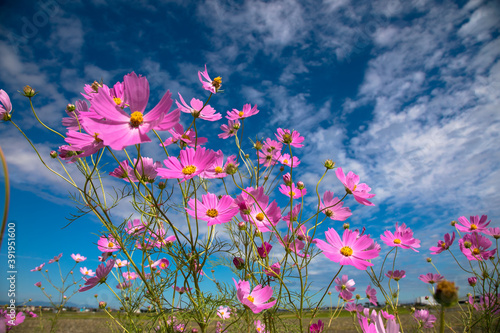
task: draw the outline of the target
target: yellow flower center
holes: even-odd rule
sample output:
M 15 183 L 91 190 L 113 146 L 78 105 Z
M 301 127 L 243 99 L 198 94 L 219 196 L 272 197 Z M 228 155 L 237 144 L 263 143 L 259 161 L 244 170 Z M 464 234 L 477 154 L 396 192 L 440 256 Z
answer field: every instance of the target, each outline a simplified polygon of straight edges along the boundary
M 114 243 L 110 242 L 108 244 L 108 248 L 113 248 L 115 246 Z
M 394 244 L 401 244 L 401 240 L 399 239 L 394 239 L 393 243 L 394 241 Z
M 259 221 L 263 221 L 264 217 L 265 217 L 263 213 L 261 212 L 257 214 L 255 218 Z
M 261 332 L 261 328 L 259 326 L 257 329 L 258 332 Z
M 161 263 L 160 266 L 163 270 L 164 269 L 166 268 L 166 264 L 165 263 Z
M 446 248 L 446 244 L 443 242 L 441 245 L 441 246 L 444 250 Z
M 141 112 L 137 111 L 136 111 L 132 113 L 130 119 L 130 123 L 132 127 L 137 127 L 143 123 L 143 115 Z
M 286 159 L 284 159 L 283 162 L 283 164 L 287 164 L 290 162 Z
M 475 255 L 479 255 L 481 253 L 479 249 L 477 248 L 476 248 L 472 250 L 472 253 Z
M 340 249 L 341 254 L 347 257 L 347 256 L 351 256 L 353 253 L 353 251 L 350 247 L 346 246 L 345 246 Z
M 471 224 L 470 227 L 471 230 L 477 230 L 477 226 L 475 224 Z
M 221 77 L 217 77 L 212 81 L 212 85 L 217 89 L 221 86 L 221 81 L 222 81 Z
M 122 103 L 122 102 L 121 98 L 116 97 L 112 99 L 114 100 L 114 101 L 117 105 L 121 105 Z
M 213 218 L 217 217 L 219 215 L 217 210 L 212 208 L 212 209 L 207 210 L 206 215 Z
M 94 139 L 96 143 L 99 143 L 103 141 L 102 139 L 98 138 L 99 133 L 98 135 L 98 133 L 94 133 Z
M 243 111 L 239 111 L 239 114 L 238 112 L 239 117 L 243 117 L 244 113 Z
M 191 175 L 195 173 L 197 169 L 196 166 L 192 165 L 189 165 L 187 166 L 182 169 L 182 173 L 185 175 Z
M 293 197 L 296 195 L 295 192 L 291 191 L 290 190 L 289 194 L 292 198 Z
M 181 136 L 183 139 L 189 140 L 190 138 L 188 135 L 184 134 Z
M 215 169 L 215 173 L 218 174 L 223 172 L 223 169 L 219 166 L 218 165 Z
M 253 303 L 254 301 L 254 297 L 250 295 L 247 297 L 248 300 Z

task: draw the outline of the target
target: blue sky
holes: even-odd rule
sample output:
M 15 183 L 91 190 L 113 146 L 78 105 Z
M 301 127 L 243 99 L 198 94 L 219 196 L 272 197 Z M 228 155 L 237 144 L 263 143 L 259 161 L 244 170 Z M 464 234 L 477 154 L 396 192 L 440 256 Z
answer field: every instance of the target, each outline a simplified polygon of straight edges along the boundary
M 14 106 L 14 120 L 28 133 L 44 156 L 62 144 L 58 137 L 45 133 L 29 111 L 27 101 L 15 92 L 28 83 L 41 93 L 34 99 L 39 115 L 48 124 L 63 132 L 60 120 L 67 104 L 79 98 L 84 84 L 99 80 L 112 84 L 131 71 L 145 75 L 151 84 L 151 105 L 155 105 L 168 88 L 175 97 L 178 91 L 186 98 L 206 98 L 196 75 L 206 63 L 211 77 L 222 76 L 224 92 L 210 103 L 221 113 L 246 103 L 257 104 L 260 112 L 244 129 L 250 138 L 272 136 L 277 127 L 297 129 L 305 138 L 305 147 L 296 151 L 303 163 L 296 171 L 311 190 L 323 171 L 322 162 L 329 157 L 345 170 L 352 170 L 373 189 L 375 207 L 361 207 L 350 197 L 346 203 L 355 213 L 349 220 L 353 228 L 365 226 L 375 239 L 398 221 L 407 223 L 422 241 L 421 251 L 398 256 L 398 269 L 406 269 L 408 277 L 401 282 L 403 298 L 409 300 L 428 293 L 426 286 L 415 277 L 433 270 L 424 260 L 444 233 L 452 231 L 448 222 L 462 216 L 487 214 L 494 226 L 500 225 L 500 156 L 498 141 L 500 130 L 500 7 L 496 1 L 351 1 L 347 0 L 301 1 L 97 1 L 40 0 L 36 1 L 4 1 L 0 13 L 0 87 L 10 95 Z M 41 277 L 28 271 L 63 251 L 63 266 L 69 269 L 72 264 L 70 253 L 79 253 L 90 258 L 83 264 L 95 270 L 98 252 L 94 245 L 101 228 L 93 218 L 82 219 L 63 229 L 72 210 L 68 187 L 42 167 L 36 156 L 14 127 L 3 123 L 0 127 L 1 145 L 7 157 L 12 185 L 12 201 L 9 220 L 17 223 L 18 302 L 28 298 L 44 300 L 34 285 Z M 466 294 L 465 275 L 450 264 L 450 257 L 444 254 L 433 259 L 443 275 L 460 284 L 462 295 Z M 314 280 L 325 286 L 339 267 L 320 255 L 312 270 Z M 342 187 L 332 172 L 319 189 L 342 193 Z M 352 268 L 345 271 L 356 280 L 361 294 L 366 290 L 367 275 Z M 76 303 L 94 305 L 93 292 L 73 297 Z M 203 123 L 203 130 L 215 137 L 223 121 L 216 124 Z M 6 279 L 2 270 L 0 280 L 3 291 Z M 6 262 L 4 243 L 0 259 Z M 160 151 L 150 147 L 149 153 L 153 156 Z M 313 207 L 313 197 L 305 201 Z M 331 224 L 340 231 L 341 224 Z

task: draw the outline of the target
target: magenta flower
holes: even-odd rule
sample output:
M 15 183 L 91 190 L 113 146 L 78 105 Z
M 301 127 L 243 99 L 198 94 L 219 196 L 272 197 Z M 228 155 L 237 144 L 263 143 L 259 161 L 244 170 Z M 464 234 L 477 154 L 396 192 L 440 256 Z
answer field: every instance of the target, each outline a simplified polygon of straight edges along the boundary
M 296 254 L 300 257 L 309 257 L 309 254 L 305 254 L 300 252 L 304 249 L 305 245 L 305 243 L 299 239 L 298 240 L 298 235 L 292 242 L 291 238 L 294 236 L 292 235 L 285 235 L 282 239 L 278 237 L 278 241 L 287 251 L 292 252 Z
M 138 160 L 134 158 L 134 164 L 133 166 L 138 174 L 142 181 L 146 183 L 153 183 L 157 175 L 156 169 L 161 167 L 161 162 L 154 162 L 152 158 L 146 157 L 142 157 Z M 136 174 L 134 171 L 133 173 L 135 176 Z
M 202 178 L 206 178 L 210 179 L 217 178 L 223 178 L 227 176 L 226 170 L 226 166 L 230 164 L 236 166 L 240 165 L 236 161 L 236 155 L 230 155 L 227 159 L 226 163 L 224 163 L 224 156 L 221 150 L 216 151 L 216 157 L 212 165 L 199 176 Z
M 487 226 L 489 225 L 491 221 L 486 222 L 487 218 L 487 215 L 482 215 L 480 219 L 479 220 L 479 215 L 475 215 L 477 216 L 470 216 L 470 223 L 465 216 L 458 217 L 458 222 L 462 224 L 456 224 L 455 226 L 459 231 L 468 232 L 483 232 L 487 230 Z
M 237 297 L 240 302 L 245 306 L 249 308 L 255 314 L 259 313 L 264 310 L 272 307 L 276 304 L 277 300 L 266 303 L 272 296 L 273 292 L 272 288 L 269 286 L 262 287 L 261 285 L 257 285 L 251 292 L 250 289 L 250 285 L 248 281 L 241 280 L 238 282 L 233 278 L 237 291 Z
M 118 283 L 119 284 L 115 287 L 118 289 L 122 289 L 121 290 L 129 288 L 132 286 L 132 283 L 128 281 L 124 281 L 126 282 Z
M 238 109 L 234 109 L 231 111 L 227 111 L 227 115 L 226 118 L 230 120 L 233 120 L 244 119 L 259 113 L 259 110 L 257 109 L 257 105 L 256 105 L 252 108 L 251 104 L 245 104 L 243 107 L 242 111 L 236 110 Z
M 282 154 L 278 159 L 278 161 L 284 165 L 295 168 L 295 167 L 299 166 L 301 162 L 300 161 L 296 156 L 295 157 L 294 155 L 292 159 L 289 154 Z
M 280 275 L 281 270 L 281 266 L 279 262 L 276 262 L 269 267 L 269 270 L 267 267 L 264 271 L 266 275 L 272 277 L 276 277 Z
M 413 316 L 416 321 L 420 323 L 418 324 L 423 328 L 433 328 L 434 326 L 434 322 L 436 321 L 436 317 L 435 316 L 430 314 L 429 310 L 423 309 L 419 310 L 416 310 Z
M 8 95 L 4 90 L 0 89 L 0 120 L 2 120 L 6 121 L 9 119 L 9 115 L 12 110 L 12 105 L 10 99 Z
M 375 194 L 367 193 L 371 191 L 371 189 L 369 186 L 364 183 L 359 184 L 359 176 L 355 174 L 350 170 L 346 176 L 343 171 L 340 167 L 336 170 L 336 175 L 337 177 L 345 187 L 347 193 L 353 195 L 355 200 L 359 203 L 365 205 L 370 206 L 374 206 L 374 204 L 367 200 L 375 196 Z
M 226 139 L 230 137 L 235 136 L 240 126 L 240 124 L 239 120 L 229 120 L 227 125 L 223 124 L 220 128 L 223 132 L 223 133 L 218 134 L 218 137 L 222 139 Z
M 479 299 L 479 303 L 475 303 L 472 295 L 470 295 L 468 300 L 469 304 L 473 305 L 474 309 L 477 311 L 485 312 L 485 314 L 489 314 L 491 316 L 500 314 L 500 294 L 494 295 L 496 294 L 487 293 L 480 296 Z
M 205 144 L 209 139 L 202 137 L 196 137 L 196 133 L 193 130 L 189 129 L 185 131 L 183 126 L 179 123 L 172 128 L 167 131 L 173 136 L 163 142 L 160 146 L 165 146 L 165 147 L 169 145 L 174 144 L 180 141 L 180 146 L 182 149 L 185 145 L 192 146 L 197 146 Z
M 180 111 L 191 114 L 195 118 L 199 118 L 210 121 L 216 121 L 222 118 L 221 114 L 216 112 L 216 110 L 209 105 L 204 105 L 203 101 L 194 98 L 190 101 L 190 105 L 189 107 L 179 92 L 179 97 L 181 101 L 180 104 L 177 100 L 176 103 Z
M 70 145 L 67 150 L 75 152 L 73 156 L 70 156 L 72 162 L 79 158 L 86 157 L 94 154 L 101 149 L 105 147 L 104 143 L 102 139 L 98 137 L 98 134 L 93 134 L 93 135 L 77 131 L 69 130 L 66 134 L 65 141 Z M 69 157 L 65 158 L 68 159 Z
M 473 232 L 469 234 L 466 234 L 463 238 L 459 240 L 459 245 L 462 252 L 467 258 L 469 260 L 487 260 L 496 253 L 496 249 L 488 251 L 487 250 L 492 244 L 491 240 L 481 235 L 477 232 Z
M 276 137 L 279 141 L 285 144 L 289 144 L 290 145 L 298 148 L 303 147 L 303 144 L 300 144 L 304 141 L 304 137 L 301 137 L 299 132 L 294 130 L 292 132 L 290 131 L 291 130 L 278 128 L 277 130 Z
M 469 285 L 472 287 L 474 287 L 476 285 L 477 281 L 477 277 L 469 277 L 468 280 Z
M 273 151 L 269 152 L 265 151 L 258 151 L 258 160 L 259 164 L 261 164 L 266 167 L 268 167 L 272 165 L 275 165 L 279 159 L 280 155 L 280 151 Z
M 50 264 L 56 262 L 58 262 L 62 256 L 63 254 L 61 253 L 57 256 L 56 256 L 48 262 Z
M 24 322 L 25 318 L 25 316 L 23 312 L 19 312 L 14 316 L 10 315 L 10 314 L 6 316 L 5 325 L 9 326 L 9 331 L 10 329 L 10 327 L 17 326 Z
M 257 192 L 256 203 L 251 196 L 247 196 L 247 199 L 245 209 L 239 211 L 243 220 L 254 224 L 260 232 L 265 232 L 272 231 L 274 226 L 281 220 L 281 209 L 277 205 L 276 201 L 274 201 L 269 204 L 269 197 L 260 192 Z M 240 207 L 242 197 L 238 196 L 236 205 Z
M 363 312 L 363 305 L 350 302 L 351 303 L 346 303 L 344 308 L 345 308 L 346 311 L 351 312 Z
M 311 324 L 309 328 L 310 333 L 319 333 L 323 332 L 324 328 L 324 323 L 320 320 L 317 321 L 319 322 Z
M 207 69 L 205 64 L 205 71 L 201 72 L 200 70 L 198 73 L 199 79 L 204 89 L 209 91 L 214 94 L 218 92 L 221 86 L 221 78 L 217 77 L 213 80 L 209 77 Z
M 114 267 L 117 268 L 119 268 L 124 267 L 129 265 L 129 262 L 126 260 L 124 260 L 116 259 Z
M 122 275 L 125 280 L 129 281 L 137 279 L 140 276 L 137 273 L 133 272 L 123 272 Z
M 272 245 L 266 242 L 265 242 L 259 247 L 257 247 L 257 250 L 259 257 L 263 259 L 267 257 L 270 252 L 272 248 Z
M 422 282 L 432 284 L 436 283 L 444 279 L 444 276 L 443 276 L 439 274 L 428 273 L 425 275 L 421 275 L 418 277 Z
M 145 229 L 146 225 L 139 219 L 135 219 L 132 221 L 128 221 L 127 223 L 127 227 L 125 227 L 125 231 L 129 234 L 131 234 L 135 235 L 143 233 Z
M 88 258 L 83 256 L 82 256 L 79 254 L 72 254 L 71 256 L 74 261 L 75 259 L 76 263 L 77 263 L 85 261 Z
M 266 331 L 265 326 L 266 325 L 259 320 L 255 321 L 254 320 L 254 325 L 257 332 L 260 333 L 266 333 L 269 331 Z
M 492 228 L 489 228 L 483 232 L 483 233 L 491 236 L 495 238 L 495 239 L 499 239 L 500 237 L 500 228 L 496 227 Z
M 438 254 L 444 251 L 449 249 L 449 248 L 453 243 L 455 239 L 455 235 L 454 231 L 451 237 L 448 233 L 444 235 L 444 241 L 440 240 L 439 239 L 438 243 L 436 247 L 430 247 L 431 254 Z
M 169 264 L 169 262 L 165 257 L 154 262 L 151 266 L 152 267 L 158 267 L 163 270 L 168 268 Z
M 352 215 L 351 210 L 347 207 L 343 207 L 343 203 L 337 197 L 333 197 L 335 192 L 326 191 L 323 196 L 323 200 L 320 204 L 320 210 L 328 217 L 333 220 L 344 221 Z
M 393 271 L 389 271 L 384 275 L 391 279 L 393 279 L 396 281 L 398 281 L 403 278 L 406 277 L 405 272 L 404 270 L 397 270 Z
M 385 244 L 392 247 L 400 247 L 406 249 L 411 249 L 416 252 L 420 252 L 415 249 L 420 247 L 420 240 L 413 238 L 413 231 L 409 228 L 406 227 L 405 223 L 398 227 L 398 222 L 396 222 L 396 230 L 394 234 L 387 229 L 381 237 Z
M 217 314 L 217 316 L 224 320 L 230 318 L 230 309 L 227 307 L 220 306 L 218 309 Z
M 399 324 L 397 324 L 395 319 L 388 319 L 385 327 L 383 320 L 383 316 L 381 312 L 377 313 L 374 309 L 368 319 L 368 315 L 364 316 L 358 314 L 358 321 L 360 325 L 361 329 L 363 333 L 398 333 L 400 332 L 399 328 Z
M 36 271 L 41 271 L 42 269 L 45 265 L 45 263 L 43 263 L 39 266 L 38 266 L 31 270 L 29 270 L 33 272 Z
M 292 183 L 291 187 L 284 184 L 281 184 L 279 190 L 281 193 L 289 197 L 293 197 L 295 199 L 301 198 L 303 196 L 307 193 L 307 190 L 305 188 L 300 190 Z
M 133 168 L 129 166 L 128 160 L 124 160 L 123 162 L 120 162 L 118 167 L 108 174 L 110 175 L 117 178 L 123 179 L 125 181 L 130 182 L 136 182 L 138 181 L 135 175 Z
M 192 288 L 181 287 L 173 286 L 171 287 L 174 288 L 176 292 L 177 292 L 182 295 L 183 294 L 187 292 L 191 291 Z
M 81 292 L 86 291 L 91 289 L 99 284 L 101 284 L 105 282 L 107 278 L 107 277 L 113 268 L 115 263 L 115 259 L 111 259 L 107 262 L 106 266 L 104 263 L 100 264 L 96 270 L 96 276 L 90 278 L 86 280 L 85 285 L 78 290 Z
M 252 187 L 248 187 L 239 195 L 238 195 L 234 201 L 235 205 L 239 208 L 242 218 L 245 215 L 249 214 L 254 204 L 259 201 L 264 201 L 266 196 L 264 194 L 264 188 L 259 186 L 256 190 Z
M 110 237 L 101 236 L 98 242 L 97 243 L 98 249 L 102 252 L 114 252 L 120 250 L 121 248 L 117 241 L 110 235 L 108 236 Z
M 82 275 L 92 277 L 95 275 L 95 271 L 94 273 L 93 271 L 88 269 L 85 267 L 80 267 L 80 271 Z
M 34 284 L 34 285 L 38 287 L 41 287 L 42 285 L 42 284 L 40 281 Z
M 163 178 L 171 179 L 176 178 L 181 179 L 181 182 L 192 178 L 198 175 L 210 167 L 214 162 L 217 156 L 215 152 L 202 147 L 197 149 L 189 148 L 180 151 L 180 160 L 175 157 L 171 156 L 167 159 L 163 161 L 166 167 L 167 168 L 157 168 L 158 175 Z
M 214 193 L 207 193 L 206 195 L 202 195 L 202 202 L 191 198 L 188 203 L 189 208 L 186 207 L 186 211 L 192 216 L 204 221 L 208 221 L 207 225 L 211 226 L 215 224 L 220 224 L 229 222 L 238 213 L 238 209 L 234 204 L 234 200 L 228 195 L 223 195 L 220 200 Z
M 245 264 L 245 260 L 243 258 L 239 257 L 234 257 L 233 259 L 233 263 L 236 269 L 240 270 L 244 268 Z
M 339 297 L 348 302 L 353 300 L 352 299 L 353 293 L 356 288 L 354 287 L 355 283 L 353 279 L 348 279 L 348 275 L 343 275 L 341 279 L 336 277 L 335 282 L 336 283 L 335 290 L 339 293 Z
M 344 230 L 342 240 L 339 235 L 333 228 L 329 228 L 325 233 L 328 243 L 319 239 L 314 240 L 317 246 L 322 250 L 324 255 L 329 259 L 342 265 L 351 265 L 361 270 L 365 270 L 369 266 L 374 266 L 369 260 L 375 258 L 379 255 L 380 250 L 376 248 L 368 249 L 373 246 L 374 242 L 368 235 L 360 236 L 358 231 L 352 231 L 348 229 Z
M 377 291 L 369 285 L 368 286 L 366 290 L 366 295 L 369 300 L 373 305 L 377 306 L 378 304 L 377 298 L 376 295 Z
M 148 240 L 151 246 L 154 247 L 159 248 L 164 247 L 168 248 L 172 246 L 173 242 L 177 240 L 175 236 L 176 235 L 173 235 L 166 237 L 166 232 L 164 228 L 160 227 L 159 229 L 151 233 L 152 239 Z

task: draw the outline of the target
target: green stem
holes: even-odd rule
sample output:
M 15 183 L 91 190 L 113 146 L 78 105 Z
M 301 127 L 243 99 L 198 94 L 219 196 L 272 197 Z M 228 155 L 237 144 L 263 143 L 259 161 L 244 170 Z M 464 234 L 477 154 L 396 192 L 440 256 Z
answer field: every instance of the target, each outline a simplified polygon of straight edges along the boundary
M 4 172 L 5 192 L 5 199 L 4 210 L 0 235 L 0 249 L 2 243 L 3 237 L 7 223 L 8 214 L 10 199 L 10 191 L 9 178 L 7 165 L 6 161 L 5 156 L 0 146 L 0 159 L 1 159 Z

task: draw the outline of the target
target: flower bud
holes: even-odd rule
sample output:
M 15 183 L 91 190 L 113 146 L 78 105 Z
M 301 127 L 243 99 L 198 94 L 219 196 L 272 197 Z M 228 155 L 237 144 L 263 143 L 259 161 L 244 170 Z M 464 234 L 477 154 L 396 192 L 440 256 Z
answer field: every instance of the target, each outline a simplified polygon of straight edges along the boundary
M 99 308 L 101 309 L 105 309 L 107 305 L 107 303 L 103 301 L 100 301 L 99 304 Z
M 97 93 L 99 88 L 103 86 L 99 83 L 100 82 L 95 81 L 91 84 L 91 88 Z
M 160 190 L 165 189 L 166 185 L 165 182 L 159 182 L 158 185 L 158 187 Z
M 191 333 L 198 333 L 199 332 L 198 329 L 194 328 L 191 330 Z
M 261 142 L 257 140 L 254 145 L 254 149 L 259 150 L 261 150 L 263 146 Z
M 97 298 L 98 296 L 98 294 L 95 294 L 94 297 Z
M 425 298 L 424 296 L 425 300 L 429 300 L 429 296 L 425 296 Z
M 335 165 L 335 161 L 334 163 L 331 159 L 327 159 L 324 163 L 324 166 L 328 169 L 333 169 Z
M 230 175 L 232 175 L 236 173 L 238 169 L 233 163 L 228 163 L 225 168 L 225 172 Z
M 244 268 L 245 264 L 245 260 L 239 257 L 235 257 L 233 260 L 233 264 L 235 265 L 236 269 L 240 270 Z
M 248 159 L 249 158 L 249 154 L 245 154 L 244 157 Z
M 430 263 L 432 262 L 432 258 L 428 257 L 427 256 L 426 260 L 429 264 Z
M 242 221 L 238 223 L 238 229 L 241 230 L 246 230 L 246 225 L 244 221 Z
M 348 223 L 344 223 L 343 226 L 344 229 L 349 229 L 350 228 L 350 224 Z
M 452 220 L 454 221 L 451 221 L 450 225 L 451 223 L 451 226 L 455 226 L 457 222 L 458 221 Z
M 435 293 L 434 297 L 437 302 L 443 306 L 448 307 L 454 304 L 458 301 L 458 288 L 454 285 L 456 283 L 445 280 L 441 280 L 443 281 L 438 282 Z
M 360 298 L 361 300 L 361 295 L 360 294 L 356 294 L 355 297 L 355 298 L 359 300 Z
M 297 189 L 301 190 L 305 188 L 305 186 L 303 182 L 302 181 L 298 181 L 297 184 Z
M 28 85 L 26 85 L 23 89 L 23 95 L 26 97 L 30 98 L 36 95 L 37 94 L 33 88 Z
M 281 165 L 279 169 L 281 173 L 282 172 L 285 170 L 285 169 L 283 165 L 282 166 Z
M 66 109 L 67 112 L 74 112 L 76 109 L 75 105 L 73 104 L 67 104 Z
M 415 307 L 411 307 L 410 309 L 413 314 L 416 310 Z
M 328 291 L 328 295 L 331 295 L 333 293 L 330 291 Z
M 470 241 L 465 241 L 463 244 L 465 248 L 471 248 L 472 244 Z
M 51 151 L 50 153 L 50 157 L 54 159 L 57 158 L 58 155 L 56 151 Z
M 468 280 L 469 285 L 473 287 L 475 286 L 477 282 L 477 278 L 475 277 L 469 277 Z
M 292 181 L 290 173 L 287 173 L 283 175 L 283 180 L 286 185 L 290 186 L 292 183 Z
M 255 237 L 260 237 L 261 233 L 260 230 L 256 229 L 255 232 Z

